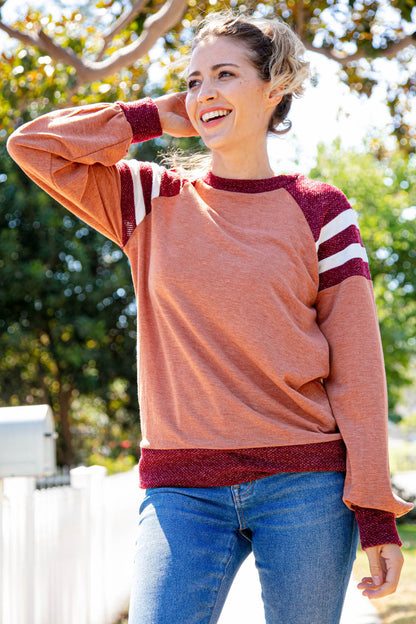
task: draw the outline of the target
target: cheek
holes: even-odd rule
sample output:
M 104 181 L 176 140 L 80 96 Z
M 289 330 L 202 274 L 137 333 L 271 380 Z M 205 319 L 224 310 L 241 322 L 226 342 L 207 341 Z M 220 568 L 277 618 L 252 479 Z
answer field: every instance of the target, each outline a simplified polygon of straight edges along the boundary
M 244 110 L 250 111 L 254 108 L 258 108 L 261 97 L 261 89 L 251 83 L 244 80 L 238 80 L 233 83 L 227 91 L 226 96 L 232 103 Z

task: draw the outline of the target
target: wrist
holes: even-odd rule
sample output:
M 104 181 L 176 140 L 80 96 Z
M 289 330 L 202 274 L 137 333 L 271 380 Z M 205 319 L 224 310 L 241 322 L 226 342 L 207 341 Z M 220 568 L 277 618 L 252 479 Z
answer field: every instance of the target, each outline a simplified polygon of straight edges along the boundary
M 121 108 L 127 120 L 131 127 L 133 136 L 132 143 L 138 143 L 161 136 L 163 132 L 160 120 L 158 108 L 151 98 L 145 98 L 134 102 L 117 102 Z
M 385 544 L 393 544 L 402 545 L 396 526 L 394 513 L 389 512 L 382 510 L 354 506 L 354 510 L 359 530 L 362 549 Z

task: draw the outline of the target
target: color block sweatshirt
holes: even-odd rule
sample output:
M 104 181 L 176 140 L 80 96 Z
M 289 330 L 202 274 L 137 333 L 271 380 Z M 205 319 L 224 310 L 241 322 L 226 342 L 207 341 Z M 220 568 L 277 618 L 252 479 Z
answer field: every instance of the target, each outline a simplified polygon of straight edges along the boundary
M 179 486 L 196 487 L 231 485 L 283 472 L 345 470 L 344 503 L 356 512 L 363 547 L 399 541 L 393 519 L 413 507 L 392 494 L 387 453 L 387 406 L 384 367 L 377 318 L 366 253 L 361 240 L 354 211 L 340 190 L 299 175 L 282 175 L 264 180 L 229 180 L 212 175 L 192 182 L 155 164 L 126 159 L 130 144 L 162 135 L 157 108 L 149 98 L 132 104 L 100 104 L 53 112 L 19 128 L 8 140 L 9 153 L 35 182 L 77 216 L 120 245 L 129 258 L 137 298 L 138 318 L 138 381 L 142 436 L 140 468 L 141 487 Z

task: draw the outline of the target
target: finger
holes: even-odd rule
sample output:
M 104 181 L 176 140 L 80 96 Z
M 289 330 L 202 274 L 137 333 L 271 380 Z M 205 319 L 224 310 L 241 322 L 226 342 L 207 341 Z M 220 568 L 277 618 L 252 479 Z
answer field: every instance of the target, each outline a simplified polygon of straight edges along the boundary
M 181 125 L 177 124 L 174 129 L 170 130 L 170 129 L 165 131 L 172 136 L 177 138 L 188 137 L 199 136 L 198 132 L 194 128 L 192 125 L 184 125 L 186 124 Z
M 370 587 L 366 589 L 362 592 L 363 596 L 364 596 L 370 599 L 376 599 L 384 597 L 393 594 L 396 590 L 397 586 L 393 586 L 389 583 L 385 582 L 381 587 L 375 588 L 370 588 Z
M 376 583 L 372 577 L 364 577 L 361 581 L 357 586 L 357 587 L 361 588 L 362 585 L 365 588 L 369 586 L 375 587 L 379 587 L 384 583 L 380 582 Z
M 374 586 L 378 587 L 382 585 L 385 579 L 384 574 L 383 565 L 381 557 L 381 551 L 380 547 L 371 547 L 365 550 L 369 562 L 370 572 Z
M 365 577 L 360 580 L 362 581 L 358 583 L 357 587 L 361 589 L 361 586 L 366 587 L 370 584 L 373 584 L 373 580 L 372 577 Z
M 174 111 L 186 117 L 187 117 L 185 97 L 185 94 L 181 93 L 177 93 L 172 104 L 172 107 Z
M 401 568 L 401 564 L 396 564 L 390 566 L 387 570 L 386 578 L 384 583 L 378 587 L 371 583 L 367 585 L 363 583 L 362 587 L 359 588 L 364 590 L 363 595 L 371 599 L 380 598 L 392 594 L 396 591 L 398 584 L 400 576 Z
M 377 590 L 382 586 L 378 585 L 375 585 L 371 577 L 370 577 L 363 579 L 359 584 L 358 582 L 357 588 L 362 592 L 364 596 L 368 596 L 369 598 L 369 592 L 373 592 Z
M 187 116 L 185 117 L 176 113 L 168 113 L 170 114 L 165 114 L 162 125 L 163 131 L 172 136 L 177 137 L 181 137 L 198 136 L 197 132 Z
M 388 592 L 383 595 L 386 595 L 395 592 L 397 588 L 399 581 L 402 567 L 403 563 L 402 560 L 390 561 L 388 560 L 386 563 L 387 567 L 387 571 L 384 585 L 379 589 Z

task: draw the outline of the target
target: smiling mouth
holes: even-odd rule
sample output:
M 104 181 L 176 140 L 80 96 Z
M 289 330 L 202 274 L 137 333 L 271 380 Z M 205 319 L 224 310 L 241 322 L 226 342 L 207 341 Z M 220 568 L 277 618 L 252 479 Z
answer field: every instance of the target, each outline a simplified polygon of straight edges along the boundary
M 207 123 L 213 120 L 228 116 L 231 112 L 230 110 L 222 109 L 218 109 L 220 110 L 212 111 L 205 113 L 201 116 L 201 120 L 205 123 Z

